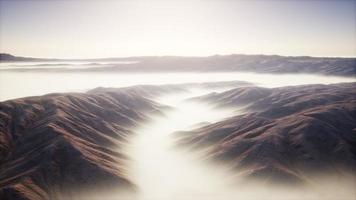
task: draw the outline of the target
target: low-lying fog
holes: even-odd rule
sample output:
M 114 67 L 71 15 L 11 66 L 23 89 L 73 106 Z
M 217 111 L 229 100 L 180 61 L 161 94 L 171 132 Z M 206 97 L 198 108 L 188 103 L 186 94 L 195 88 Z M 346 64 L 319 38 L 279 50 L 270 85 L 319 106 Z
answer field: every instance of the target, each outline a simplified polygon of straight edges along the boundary
M 165 116 L 157 117 L 150 123 L 136 131 L 137 135 L 132 139 L 129 147 L 128 154 L 132 161 L 129 163 L 130 175 L 135 184 L 139 187 L 139 199 L 147 200 L 174 199 L 206 199 L 218 195 L 223 195 L 216 192 L 224 190 L 227 185 L 225 182 L 226 177 L 219 174 L 219 170 L 210 169 L 203 165 L 198 163 L 199 159 L 175 150 L 174 143 L 171 133 L 182 130 L 189 130 L 195 125 L 200 122 L 215 122 L 222 118 L 226 117 L 230 114 L 228 110 L 215 110 L 210 108 L 206 105 L 183 101 L 185 99 L 195 94 L 202 93 L 202 91 L 195 93 L 184 93 L 177 95 L 171 95 L 157 100 L 161 103 L 174 107 L 174 109 L 165 113 Z
M 299 199 L 353 199 L 353 188 L 356 184 L 350 180 L 342 182 L 338 182 L 334 179 L 320 183 L 320 185 L 308 186 L 305 188 L 279 188 L 276 186 L 269 187 L 263 184 L 255 183 L 248 184 L 239 179 L 236 173 L 230 174 L 226 168 L 204 161 L 196 154 L 177 149 L 175 145 L 172 133 L 176 131 L 189 130 L 197 127 L 202 122 L 207 122 L 212 123 L 233 115 L 233 109 L 216 109 L 206 104 L 189 101 L 183 101 L 192 97 L 212 92 L 214 90 L 193 90 L 193 91 L 170 95 L 157 99 L 158 102 L 172 107 L 175 109 L 166 112 L 164 117 L 157 117 L 150 123 L 136 131 L 137 135 L 132 138 L 131 143 L 128 149 L 128 155 L 132 160 L 128 165 L 129 173 L 135 184 L 137 184 L 139 190 L 137 199 L 144 200 L 195 200 L 199 199 L 212 200 L 220 200 L 241 199 L 245 200 L 254 199 L 281 199 Z
M 156 101 L 174 108 L 164 112 L 164 116 L 157 116 L 149 123 L 135 130 L 136 134 L 129 139 L 129 143 L 126 149 L 126 153 L 130 159 L 127 164 L 128 174 L 129 178 L 137 185 L 137 192 L 131 195 L 117 191 L 113 191 L 102 193 L 80 196 L 84 199 L 88 199 L 137 200 L 227 200 L 235 199 L 246 200 L 299 200 L 303 199 L 312 200 L 317 200 L 354 199 L 353 189 L 356 185 L 352 179 L 348 180 L 339 180 L 335 178 L 315 184 L 310 184 L 305 187 L 299 186 L 295 188 L 269 185 L 257 182 L 246 182 L 238 176 L 238 172 L 233 173 L 229 171 L 227 166 L 218 165 L 204 160 L 198 152 L 188 152 L 177 147 L 172 133 L 177 131 L 188 130 L 199 127 L 200 124 L 211 123 L 216 122 L 233 114 L 233 109 L 217 109 L 212 107 L 207 104 L 190 101 L 185 101 L 187 99 L 214 91 L 191 88 L 189 92 L 183 92 L 176 94 L 172 94 L 160 97 Z
M 348 182 L 339 184 L 334 180 L 326 182 L 310 189 L 283 189 L 256 184 L 249 185 L 242 183 L 235 185 L 236 177 L 220 166 L 211 165 L 199 160 L 198 155 L 181 151 L 177 149 L 171 136 L 172 132 L 196 128 L 198 123 L 215 122 L 231 115 L 233 110 L 218 110 L 202 103 L 184 101 L 185 99 L 215 91 L 211 90 L 196 90 L 162 97 L 156 100 L 161 103 L 175 108 L 165 112 L 165 116 L 156 117 L 149 123 L 137 130 L 135 136 L 131 138 L 127 148 L 127 154 L 130 160 L 127 167 L 129 176 L 138 188 L 133 198 L 143 200 L 188 200 L 205 199 L 209 200 L 244 199 L 352 199 L 354 195 L 352 189 L 354 185 Z M 348 78 L 300 74 L 280 75 L 230 72 L 226 73 L 147 73 L 143 74 L 133 73 L 99 73 L 89 72 L 85 73 L 31 72 L 0 71 L 0 101 L 21 97 L 39 95 L 56 92 L 79 92 L 98 87 L 120 87 L 141 84 L 169 84 L 207 82 L 234 81 L 247 81 L 263 87 L 273 87 L 308 84 L 324 84 L 356 81 L 352 78 Z M 84 195 L 82 199 L 127 199 L 115 190 L 109 193 L 101 194 L 96 198 L 95 194 Z
M 63 92 L 81 92 L 98 87 L 121 87 L 142 84 L 171 84 L 199 82 L 240 81 L 247 81 L 263 87 L 275 87 L 291 85 L 314 84 L 324 84 L 356 81 L 352 78 L 338 77 L 311 75 L 295 74 L 284 75 L 268 74 L 244 73 L 239 72 L 213 73 L 113 73 L 75 72 L 35 72 L 25 71 L 27 72 L 3 71 L 0 70 L 0 101 L 29 96 L 43 95 L 48 93 Z
M 53 61 L 49 62 L 0 62 L 0 70 L 5 70 L 14 69 L 18 70 L 39 69 L 63 69 L 61 68 L 70 69 L 78 69 L 98 67 L 108 67 L 119 64 L 130 64 L 137 63 L 137 61 L 108 61 L 104 62 L 102 61 L 98 62 L 94 61 L 93 62 L 87 61 Z

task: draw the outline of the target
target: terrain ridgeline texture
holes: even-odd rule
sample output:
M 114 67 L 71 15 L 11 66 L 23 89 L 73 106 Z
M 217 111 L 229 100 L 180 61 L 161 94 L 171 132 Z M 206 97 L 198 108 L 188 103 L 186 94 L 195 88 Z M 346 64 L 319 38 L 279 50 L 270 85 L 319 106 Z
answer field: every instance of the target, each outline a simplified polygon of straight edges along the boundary
M 149 119 L 150 115 L 158 114 L 164 107 L 145 97 L 149 92 L 145 94 L 139 94 L 142 88 L 137 87 L 112 90 L 98 89 L 85 93 L 52 94 L 36 97 L 31 97 L 0 102 L 0 199 L 26 199 L 30 200 L 51 199 L 65 199 L 77 194 L 82 190 L 120 189 L 135 190 L 135 186 L 128 180 L 124 163 L 126 158 L 120 149 L 126 141 L 128 135 L 132 134 L 132 128 L 138 126 L 144 121 Z M 151 88 L 153 94 L 157 92 L 156 88 Z
M 213 93 L 192 99 L 191 100 L 208 102 L 217 107 L 242 108 L 243 113 L 189 132 L 178 132 L 179 146 L 188 146 L 193 149 L 205 149 L 207 158 L 227 164 L 237 173 L 241 173 L 245 177 L 280 183 L 300 183 L 310 181 L 315 177 L 329 175 L 347 176 L 351 174 L 355 177 L 356 163 L 356 83 L 346 84 L 293 86 L 271 89 L 255 87 L 242 87 L 220 93 Z
M 23 199 L 30 200 L 53 199 L 67 199 L 81 192 L 90 191 L 120 190 L 135 191 L 136 187 L 127 174 L 126 163 L 128 159 L 122 150 L 129 136 L 134 134 L 133 129 L 168 107 L 153 101 L 159 95 L 184 91 L 194 85 L 201 87 L 213 87 L 213 83 L 207 84 L 192 84 L 155 86 L 145 85 L 122 88 L 97 88 L 85 93 L 48 94 L 43 96 L 30 97 L 0 102 L 0 199 Z M 206 150 L 205 158 L 221 162 L 231 167 L 235 173 L 250 179 L 278 183 L 300 183 L 311 182 L 316 175 L 335 174 L 339 177 L 353 175 L 356 168 L 356 83 L 283 87 L 271 89 L 258 87 L 242 82 L 227 82 L 214 85 L 217 87 L 234 86 L 234 89 L 219 93 L 212 93 L 190 99 L 192 101 L 206 102 L 218 108 L 243 109 L 236 116 L 187 132 L 177 133 L 178 145 L 193 150 Z

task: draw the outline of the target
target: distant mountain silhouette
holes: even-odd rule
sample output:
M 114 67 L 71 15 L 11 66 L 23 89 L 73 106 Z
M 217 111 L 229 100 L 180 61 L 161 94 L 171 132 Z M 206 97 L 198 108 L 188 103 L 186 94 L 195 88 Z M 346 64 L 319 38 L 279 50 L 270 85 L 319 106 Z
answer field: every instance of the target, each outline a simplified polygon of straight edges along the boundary
M 15 56 L 10 54 L 4 53 L 0 53 L 0 62 L 36 62 L 34 61 L 43 62 L 64 61 L 93 61 L 91 62 L 100 61 L 118 61 L 131 60 L 131 57 L 125 58 L 110 58 L 84 59 L 67 59 L 49 58 L 41 58 L 27 57 Z M 134 58 L 138 58 L 143 59 L 147 57 L 132 57 Z
M 244 72 L 273 73 L 296 73 L 317 74 L 347 76 L 356 76 L 356 58 L 336 58 L 299 56 L 295 57 L 289 56 L 265 55 L 250 55 L 234 54 L 232 55 L 220 55 L 205 57 L 184 57 L 172 56 L 150 57 L 138 57 L 116 58 L 88 59 L 85 60 L 93 62 L 106 61 L 139 61 L 136 63 L 128 64 L 115 64 L 114 66 L 106 67 L 95 67 L 83 69 L 56 69 L 54 70 L 75 71 L 108 71 L 117 72 L 128 71 L 137 72 L 156 71 L 179 72 L 183 71 L 198 72 L 233 72 L 231 71 Z M 0 61 L 54 61 L 57 59 L 43 59 L 33 58 L 15 57 L 8 54 L 0 54 Z M 52 69 L 36 69 L 38 70 L 47 71 Z M 77 60 L 65 60 L 68 61 L 79 61 Z M 86 59 L 80 59 L 81 62 Z
M 51 60 L 49 59 L 42 59 L 36 58 L 24 57 L 20 57 L 14 56 L 10 54 L 2 53 L 0 53 L 0 61 L 27 61 L 36 61 L 47 60 Z

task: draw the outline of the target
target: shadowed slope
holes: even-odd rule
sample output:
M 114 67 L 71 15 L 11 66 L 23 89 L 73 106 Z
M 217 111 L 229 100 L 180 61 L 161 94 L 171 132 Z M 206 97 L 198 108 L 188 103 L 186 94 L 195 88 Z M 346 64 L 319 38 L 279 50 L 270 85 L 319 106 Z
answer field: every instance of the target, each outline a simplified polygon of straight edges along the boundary
M 104 89 L 86 94 L 75 93 L 71 94 L 53 94 L 37 97 L 32 97 L 7 101 L 0 103 L 0 197 L 7 199 L 59 199 L 68 198 L 82 189 L 109 189 L 113 187 L 131 190 L 135 188 L 125 175 L 125 169 L 123 165 L 125 158 L 118 148 L 126 142 L 126 136 L 131 133 L 130 129 L 149 117 L 149 115 L 158 112 L 163 107 L 135 92 L 135 88 L 126 88 L 124 92 L 119 89 L 108 91 Z
M 354 82 L 350 84 L 320 85 L 313 85 L 293 87 L 286 87 L 271 89 L 251 87 L 238 88 L 226 92 L 209 94 L 195 99 L 211 102 L 217 106 L 244 106 L 245 114 L 236 116 L 211 125 L 206 126 L 191 132 L 180 132 L 180 143 L 197 148 L 206 148 L 208 157 L 226 163 L 246 176 L 279 182 L 295 182 L 308 181 L 314 176 L 332 174 L 344 175 L 356 169 L 356 86 Z

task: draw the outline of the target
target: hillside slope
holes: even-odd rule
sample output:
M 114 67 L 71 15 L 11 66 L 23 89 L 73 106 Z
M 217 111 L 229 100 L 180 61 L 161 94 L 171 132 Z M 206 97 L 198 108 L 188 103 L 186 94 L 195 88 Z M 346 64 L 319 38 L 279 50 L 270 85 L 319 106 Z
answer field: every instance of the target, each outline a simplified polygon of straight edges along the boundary
M 207 151 L 206 156 L 210 159 L 216 160 L 229 165 L 235 171 L 245 177 L 262 179 L 266 181 L 296 183 L 310 181 L 313 177 L 333 174 L 347 176 L 351 173 L 355 176 L 356 162 L 356 83 L 348 84 L 322 85 L 311 85 L 270 89 L 254 87 L 243 87 L 220 93 L 214 93 L 193 99 L 212 103 L 219 107 L 244 107 L 244 113 L 190 132 L 182 132 L 176 133 L 181 145 L 185 145 L 195 149 L 203 149 Z
M 149 119 L 150 115 L 159 112 L 163 107 L 141 95 L 137 91 L 137 87 L 112 90 L 100 89 L 88 93 L 52 94 L 36 97 L 31 97 L 7 101 L 0 103 L 0 199 L 27 199 L 32 200 L 69 198 L 83 190 L 95 189 L 99 191 L 112 188 L 134 190 L 135 186 L 126 177 L 124 163 L 126 159 L 119 148 L 126 142 L 127 135 L 132 133 L 131 128 L 139 125 L 143 121 Z

